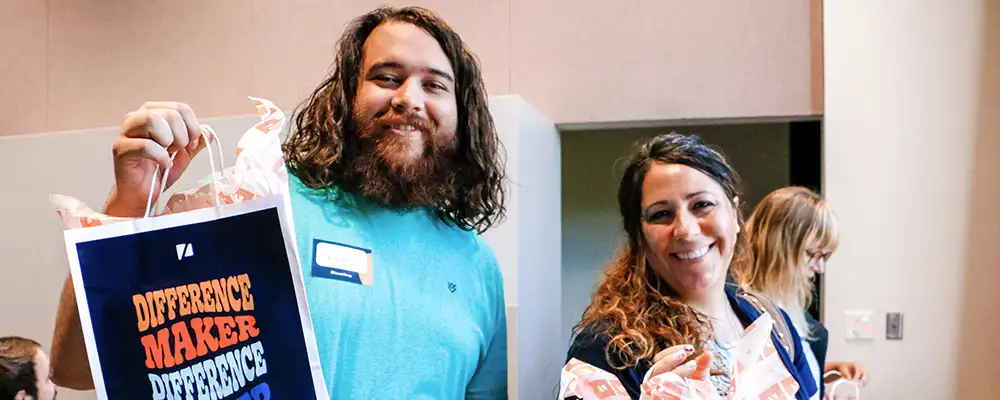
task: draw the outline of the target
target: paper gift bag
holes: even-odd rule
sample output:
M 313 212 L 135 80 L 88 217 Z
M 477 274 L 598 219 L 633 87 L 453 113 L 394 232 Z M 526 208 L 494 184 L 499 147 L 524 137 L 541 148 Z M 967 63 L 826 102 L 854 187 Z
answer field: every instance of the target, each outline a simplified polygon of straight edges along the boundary
M 288 399 L 328 399 L 308 310 L 287 207 L 287 196 L 273 187 L 255 192 L 273 191 L 265 196 L 232 196 L 237 187 L 224 182 L 250 182 L 249 175 L 274 173 L 251 162 L 245 171 L 213 172 L 210 192 L 207 181 L 199 188 L 176 195 L 163 212 L 146 212 L 157 217 L 133 219 L 112 218 L 94 213 L 81 204 L 58 210 L 70 227 L 88 217 L 89 227 L 66 230 L 64 237 L 96 391 L 99 399 L 236 399 L 241 400 Z M 69 197 L 53 199 L 57 206 L 73 205 Z M 244 161 L 261 160 L 260 152 L 252 156 L 243 150 Z

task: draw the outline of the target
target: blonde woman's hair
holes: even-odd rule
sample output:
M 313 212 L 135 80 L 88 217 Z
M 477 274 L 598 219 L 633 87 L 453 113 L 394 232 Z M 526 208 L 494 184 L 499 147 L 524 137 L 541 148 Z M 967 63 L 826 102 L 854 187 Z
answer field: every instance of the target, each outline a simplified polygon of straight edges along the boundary
M 820 195 L 804 187 L 785 187 L 768 194 L 756 207 L 746 223 L 746 233 L 750 243 L 749 262 L 733 266 L 733 275 L 741 286 L 752 288 L 768 296 L 784 308 L 803 337 L 811 338 L 804 312 L 813 300 L 813 282 L 802 273 L 809 259 L 808 250 L 830 253 L 836 250 L 838 243 L 838 225 L 832 210 Z

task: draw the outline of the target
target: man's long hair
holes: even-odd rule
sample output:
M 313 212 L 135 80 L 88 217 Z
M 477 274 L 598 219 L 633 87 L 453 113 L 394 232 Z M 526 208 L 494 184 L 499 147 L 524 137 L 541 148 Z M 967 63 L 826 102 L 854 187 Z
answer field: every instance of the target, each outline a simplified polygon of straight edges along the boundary
M 294 129 L 283 147 L 289 170 L 310 188 L 327 190 L 348 180 L 351 159 L 345 157 L 358 141 L 357 128 L 353 122 L 353 108 L 360 82 L 364 43 L 376 27 L 388 22 L 409 23 L 422 29 L 435 38 L 447 56 L 455 72 L 456 99 L 458 103 L 457 146 L 454 161 L 458 176 L 455 195 L 432 206 L 439 219 L 462 229 L 482 232 L 501 220 L 505 213 L 503 151 L 488 109 L 487 96 L 478 60 L 465 46 L 458 34 L 433 12 L 419 7 L 394 8 L 382 7 L 351 21 L 337 45 L 337 53 L 331 76 L 316 89 L 297 111 Z

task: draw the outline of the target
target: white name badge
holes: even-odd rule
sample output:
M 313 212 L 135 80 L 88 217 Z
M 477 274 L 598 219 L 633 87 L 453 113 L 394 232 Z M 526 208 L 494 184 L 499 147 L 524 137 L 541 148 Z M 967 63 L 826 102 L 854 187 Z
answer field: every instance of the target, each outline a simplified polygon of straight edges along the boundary
M 365 248 L 317 239 L 314 239 L 312 268 L 311 275 L 316 277 L 346 281 L 371 286 L 372 282 L 372 251 Z

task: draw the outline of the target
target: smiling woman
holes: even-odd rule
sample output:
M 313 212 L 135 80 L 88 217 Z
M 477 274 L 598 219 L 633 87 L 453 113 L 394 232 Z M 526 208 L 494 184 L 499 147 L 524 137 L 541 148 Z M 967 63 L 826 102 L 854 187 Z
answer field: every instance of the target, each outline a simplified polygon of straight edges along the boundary
M 632 398 L 637 400 L 643 382 L 680 364 L 676 359 L 690 359 L 709 352 L 714 360 L 711 381 L 721 395 L 729 388 L 734 347 L 744 329 L 765 312 L 770 312 L 776 323 L 771 339 L 789 375 L 798 383 L 797 399 L 811 399 L 817 391 L 796 333 L 785 313 L 768 306 L 769 301 L 727 282 L 731 265 L 746 262 L 748 253 L 743 233 L 743 220 L 739 210 L 741 190 L 740 179 L 722 155 L 693 136 L 666 133 L 636 147 L 625 170 L 618 189 L 619 209 L 627 240 L 609 265 L 580 321 L 574 329 L 575 337 L 567 358 L 582 361 L 616 375 Z M 682 365 L 672 371 L 681 375 L 696 373 Z M 678 349 L 690 345 L 683 353 Z

